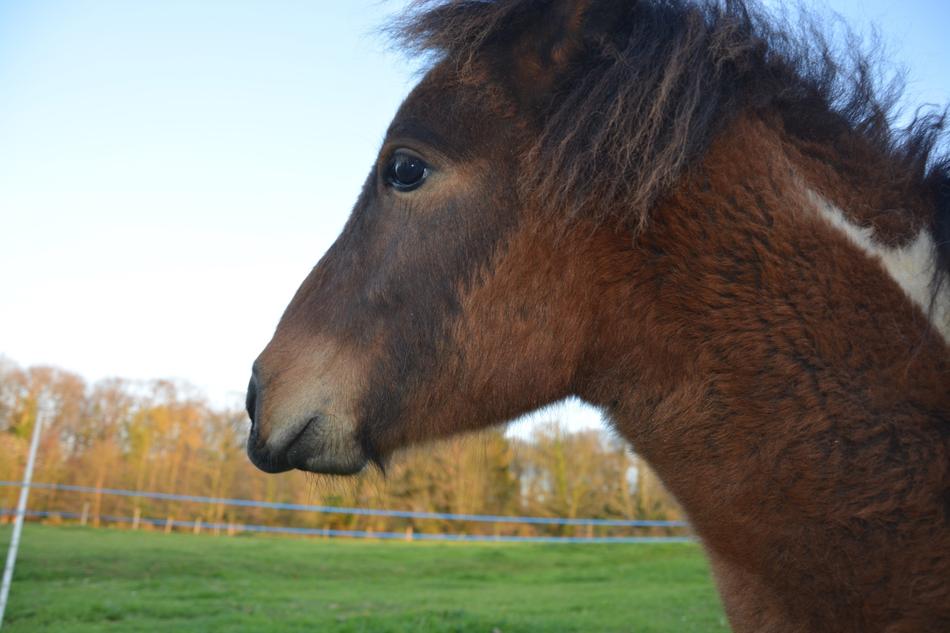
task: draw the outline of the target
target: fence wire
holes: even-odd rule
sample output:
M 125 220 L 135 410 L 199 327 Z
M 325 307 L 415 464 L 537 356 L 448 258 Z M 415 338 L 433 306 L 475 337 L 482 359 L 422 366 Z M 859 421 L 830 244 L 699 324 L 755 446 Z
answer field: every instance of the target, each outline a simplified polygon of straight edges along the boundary
M 567 526 L 649 528 L 688 528 L 686 521 L 605 519 L 467 514 L 379 509 L 260 501 L 248 499 L 225 498 L 49 483 L 32 483 L 28 486 L 33 489 L 150 499 L 190 503 L 285 510 L 313 513 L 354 515 L 422 520 L 438 520 L 468 522 Z M 137 525 L 144 524 L 158 527 L 218 531 L 225 530 L 229 533 L 272 533 L 332 537 L 367 538 L 393 540 L 467 542 L 600 543 L 667 543 L 690 542 L 695 539 L 687 536 L 530 536 L 445 533 L 402 532 L 278 526 L 238 523 L 228 523 L 106 515 L 97 517 L 100 521 Z M 86 519 L 85 515 L 76 512 L 47 510 L 43 511 L 27 511 L 26 516 L 37 518 Z M 23 482 L 0 481 L 0 487 L 23 487 Z M 11 509 L 0 509 L 0 517 L 16 514 Z

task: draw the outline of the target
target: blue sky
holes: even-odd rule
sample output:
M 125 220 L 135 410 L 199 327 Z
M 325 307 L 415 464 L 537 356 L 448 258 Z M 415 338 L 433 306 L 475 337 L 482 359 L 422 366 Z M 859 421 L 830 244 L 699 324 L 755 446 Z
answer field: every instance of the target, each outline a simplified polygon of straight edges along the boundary
M 384 12 L 369 2 L 182 2 L 71 1 L 0 3 L 0 207 L 4 229 L 0 236 L 0 351 L 21 363 L 48 362 L 75 369 L 92 379 L 112 374 L 142 378 L 172 376 L 189 380 L 220 398 L 243 390 L 251 361 L 266 342 L 293 290 L 340 230 L 373 158 L 386 124 L 411 84 L 412 73 L 405 60 L 387 54 L 384 41 L 372 35 Z
M 388 48 L 375 29 L 401 2 L 197 0 L 0 0 L 0 353 L 22 364 L 49 363 L 72 369 L 93 380 L 114 374 L 134 378 L 175 377 L 190 381 L 220 403 L 240 401 L 252 359 L 265 344 L 294 289 L 341 229 L 393 113 L 415 79 L 416 66 Z M 903 2 L 838 0 L 825 4 L 861 29 L 877 22 L 895 62 L 907 65 L 913 101 L 950 102 L 950 1 L 934 0 Z

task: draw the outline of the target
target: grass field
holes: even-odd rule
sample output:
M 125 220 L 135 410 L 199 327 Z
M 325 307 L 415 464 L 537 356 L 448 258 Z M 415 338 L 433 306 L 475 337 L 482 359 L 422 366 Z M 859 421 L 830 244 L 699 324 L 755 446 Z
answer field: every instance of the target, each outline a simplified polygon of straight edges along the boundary
M 728 630 L 700 549 L 692 544 L 578 545 L 490 544 L 443 544 L 251 537 L 220 537 L 29 525 L 25 529 L 4 628 L 9 633 L 30 631 L 83 632 L 121 631 L 280 632 L 453 632 L 464 633 L 571 632 L 710 632 Z M 0 544 L 5 552 L 11 529 L 0 529 Z

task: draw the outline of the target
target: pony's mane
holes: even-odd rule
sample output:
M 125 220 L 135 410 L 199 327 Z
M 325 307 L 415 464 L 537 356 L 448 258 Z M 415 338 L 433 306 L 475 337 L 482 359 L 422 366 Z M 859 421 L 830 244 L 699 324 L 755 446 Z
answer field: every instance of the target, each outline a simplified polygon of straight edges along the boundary
M 886 76 L 849 31 L 837 39 L 807 15 L 772 16 L 755 0 L 594 0 L 570 3 L 565 0 L 417 0 L 392 28 L 400 43 L 410 52 L 430 55 L 436 63 L 445 62 L 461 82 L 484 82 L 486 70 L 503 84 L 517 66 L 517 56 L 567 36 L 575 53 L 551 86 L 545 84 L 522 111 L 535 119 L 540 133 L 530 154 L 539 168 L 525 179 L 525 190 L 565 213 L 618 221 L 637 231 L 648 221 L 648 210 L 705 152 L 714 137 L 744 112 L 777 112 L 787 134 L 804 142 L 832 143 L 850 165 L 885 161 L 895 187 L 935 202 L 932 223 L 940 269 L 950 272 L 950 156 L 938 155 L 948 111 L 935 108 L 921 109 L 907 128 L 894 128 L 903 82 Z M 570 13 L 567 5 L 580 10 L 583 26 L 571 35 L 543 23 Z M 946 275 L 935 274 L 936 283 Z

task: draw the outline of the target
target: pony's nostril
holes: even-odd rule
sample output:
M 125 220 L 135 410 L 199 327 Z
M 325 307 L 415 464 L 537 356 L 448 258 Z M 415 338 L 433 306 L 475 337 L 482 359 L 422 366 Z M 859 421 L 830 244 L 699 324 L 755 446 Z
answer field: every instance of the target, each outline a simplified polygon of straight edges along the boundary
M 252 425 L 252 429 L 254 429 L 255 425 L 257 398 L 258 400 L 258 392 L 256 376 L 253 373 L 249 383 L 246 398 L 246 409 Z

